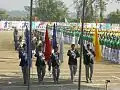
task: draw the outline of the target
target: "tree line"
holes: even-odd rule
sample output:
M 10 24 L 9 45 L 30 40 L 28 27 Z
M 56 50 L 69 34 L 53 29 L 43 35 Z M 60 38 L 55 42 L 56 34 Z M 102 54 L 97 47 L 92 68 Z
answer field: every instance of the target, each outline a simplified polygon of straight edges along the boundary
M 63 1 L 59 0 L 34 0 L 33 5 L 34 5 L 33 12 L 33 20 L 35 20 L 34 16 L 35 17 L 38 19 L 36 20 L 47 21 L 53 22 L 51 21 L 55 21 L 59 22 L 57 21 L 63 22 L 66 17 L 69 21 L 70 22 L 80 22 L 80 20 L 82 13 L 83 0 L 73 0 L 73 3 L 74 9 L 76 13 L 76 18 L 73 18 L 69 17 L 69 10 L 67 10 L 71 7 L 67 7 Z M 113 11 L 115 12 L 110 12 L 107 16 L 107 18 L 104 17 L 104 14 L 106 10 L 106 5 L 108 4 L 109 0 L 85 0 L 85 22 L 94 22 L 97 20 L 95 19 L 99 20 L 99 22 L 117 23 L 119 23 L 120 17 L 120 12 L 119 10 Z M 0 20 L 29 20 L 29 15 L 30 7 L 28 6 L 25 7 L 26 12 L 27 12 L 29 13 L 25 16 L 27 17 L 10 17 L 5 10 L 0 10 Z M 108 21 L 105 21 L 106 20 Z

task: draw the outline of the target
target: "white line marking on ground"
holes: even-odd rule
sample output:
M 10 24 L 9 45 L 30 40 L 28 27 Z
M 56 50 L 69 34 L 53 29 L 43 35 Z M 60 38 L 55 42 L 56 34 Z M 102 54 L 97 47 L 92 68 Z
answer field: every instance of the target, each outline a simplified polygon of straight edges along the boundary
M 68 86 L 77 85 L 79 83 L 76 83 L 72 84 L 65 84 L 53 85 L 55 84 L 49 85 L 31 85 L 31 87 L 47 87 L 45 88 L 54 87 L 61 87 Z M 26 88 L 28 86 L 24 86 L 20 85 L 22 86 L 1 86 L 1 88 Z M 82 85 L 91 86 L 104 86 L 105 84 L 106 83 L 101 84 L 97 84 L 87 83 L 89 84 L 85 83 L 80 84 Z M 109 83 L 109 85 L 120 85 L 120 83 Z
M 117 79 L 120 80 L 120 78 L 116 76 L 112 76 L 112 77 Z
M 81 85 L 93 86 L 101 86 L 105 85 L 105 83 L 101 84 L 91 84 L 93 83 L 89 84 L 91 83 L 85 84 L 87 83 Z M 120 85 L 120 83 L 109 83 L 109 85 Z
M 29 87 L 39 87 L 37 86 L 46 87 L 59 87 L 68 86 L 75 85 L 73 84 L 63 84 L 55 85 L 57 84 L 53 84 L 51 85 L 32 85 Z M 26 87 L 28 86 L 24 86 L 20 85 L 22 86 L 0 86 L 3 88 L 4 87 L 5 88 L 9 88 L 7 87 L 12 88 L 10 87 L 15 88 Z

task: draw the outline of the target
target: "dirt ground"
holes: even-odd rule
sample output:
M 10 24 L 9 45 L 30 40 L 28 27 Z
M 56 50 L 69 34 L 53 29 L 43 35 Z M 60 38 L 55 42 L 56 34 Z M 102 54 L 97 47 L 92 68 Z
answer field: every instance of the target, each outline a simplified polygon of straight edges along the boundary
M 22 78 L 21 68 L 19 66 L 19 62 L 20 62 L 18 58 L 18 53 L 14 50 L 13 39 L 13 32 L 11 31 L 1 31 L 0 34 L 0 90 L 12 90 L 14 90 L 9 87 L 16 88 L 15 90 L 19 88 L 17 87 L 22 87 L 18 89 L 20 90 L 25 90 L 26 87 L 25 86 L 23 87 L 23 83 Z M 110 83 L 108 83 L 108 90 L 120 90 L 120 65 L 118 65 L 112 64 L 106 61 L 104 61 L 100 63 L 96 63 L 94 66 L 94 71 L 93 82 L 91 83 L 86 84 L 85 81 L 85 70 L 83 63 L 82 66 L 81 82 L 81 86 L 85 88 L 81 90 L 106 90 L 104 89 L 105 85 L 105 80 L 110 80 Z M 60 88 L 62 87 L 62 90 L 72 90 L 72 89 L 77 90 L 78 78 L 78 70 L 76 77 L 76 81 L 74 84 L 70 83 L 69 77 L 70 78 L 69 68 L 67 62 L 68 64 L 68 59 L 67 54 L 66 56 L 67 50 L 71 47 L 68 45 L 64 45 L 64 61 L 61 65 L 60 83 L 59 85 L 54 85 L 52 79 L 52 77 L 49 77 L 48 71 L 46 71 L 45 82 L 45 84 L 44 85 L 40 85 L 37 83 L 37 79 L 35 63 L 35 58 L 33 58 L 33 64 L 31 70 L 31 81 L 32 89 L 30 90 L 47 90 L 54 87 L 55 88 L 50 90 L 61 90 Z M 38 89 L 33 88 L 35 87 L 39 87 L 37 86 L 41 87 Z M 94 89 L 90 89 L 94 87 L 97 87 Z M 78 61 L 79 63 L 79 58 Z M 10 89 L 6 89 L 7 88 L 8 88 Z M 79 64 L 78 65 L 79 67 Z

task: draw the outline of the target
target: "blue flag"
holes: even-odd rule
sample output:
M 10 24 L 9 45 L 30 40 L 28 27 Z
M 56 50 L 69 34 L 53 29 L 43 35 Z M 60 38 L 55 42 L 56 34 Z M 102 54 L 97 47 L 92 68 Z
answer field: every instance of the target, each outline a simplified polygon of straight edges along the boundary
M 26 49 L 27 54 L 29 54 L 29 31 L 27 26 L 26 25 L 25 36 Z
M 30 41 L 30 30 L 29 32 L 27 25 L 26 27 L 25 34 L 25 38 L 26 48 L 27 58 L 29 59 L 26 59 L 31 61 L 29 61 L 30 63 L 29 62 L 30 66 L 32 65 L 32 61 L 31 60 L 32 56 L 32 52 L 30 46 L 31 42 Z M 31 57 L 31 58 L 30 59 L 30 57 Z
M 56 27 L 54 23 L 53 31 L 52 42 L 52 46 L 54 50 L 57 46 L 56 33 Z

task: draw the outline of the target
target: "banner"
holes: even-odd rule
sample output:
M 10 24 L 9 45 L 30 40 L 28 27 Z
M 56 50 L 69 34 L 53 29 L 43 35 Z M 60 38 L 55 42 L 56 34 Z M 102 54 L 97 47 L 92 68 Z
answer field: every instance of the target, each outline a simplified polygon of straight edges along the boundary
M 64 27 L 62 26 L 67 27 L 78 27 L 80 30 L 81 26 L 81 23 L 67 23 L 67 24 L 63 22 L 44 22 L 38 21 L 34 22 L 33 20 L 32 25 L 32 29 L 46 30 L 46 25 L 53 26 L 55 24 L 57 24 L 57 26 Z M 25 31 L 25 26 L 27 25 L 29 30 L 30 26 L 30 25 L 29 21 L 0 21 L 0 29 L 6 29 L 4 30 L 11 29 L 13 28 L 11 27 L 16 27 L 18 29 L 22 29 L 20 30 L 24 29 Z M 115 31 L 120 30 L 120 25 L 118 24 L 103 23 L 98 23 L 97 25 L 97 29 L 102 30 L 114 30 Z M 85 23 L 84 26 L 84 28 L 96 28 L 96 23 Z

